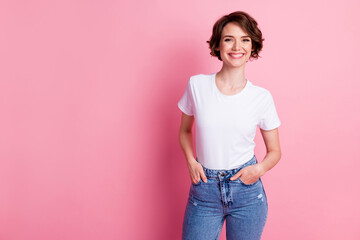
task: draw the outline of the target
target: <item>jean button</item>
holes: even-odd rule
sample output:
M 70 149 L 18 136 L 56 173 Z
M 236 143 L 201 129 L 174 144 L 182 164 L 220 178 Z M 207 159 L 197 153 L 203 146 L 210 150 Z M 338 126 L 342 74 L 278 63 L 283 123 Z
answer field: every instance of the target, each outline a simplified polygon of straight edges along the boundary
M 226 174 L 225 173 L 221 173 L 221 176 L 225 176 Z

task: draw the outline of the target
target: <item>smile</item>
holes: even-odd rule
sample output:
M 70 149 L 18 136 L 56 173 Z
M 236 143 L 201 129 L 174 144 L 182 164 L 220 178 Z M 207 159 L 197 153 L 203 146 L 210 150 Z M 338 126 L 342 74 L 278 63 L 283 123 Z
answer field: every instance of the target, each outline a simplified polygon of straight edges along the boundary
M 235 59 L 239 59 L 243 57 L 244 55 L 244 53 L 235 53 L 237 54 L 233 53 L 229 53 L 228 55 L 233 58 Z

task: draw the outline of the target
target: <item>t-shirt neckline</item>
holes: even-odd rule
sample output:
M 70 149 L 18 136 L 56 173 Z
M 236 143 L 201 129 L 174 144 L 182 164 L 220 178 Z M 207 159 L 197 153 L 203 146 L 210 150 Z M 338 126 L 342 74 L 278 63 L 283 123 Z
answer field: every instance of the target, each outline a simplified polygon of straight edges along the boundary
M 218 94 L 224 98 L 229 99 L 237 98 L 238 97 L 244 94 L 244 93 L 248 88 L 251 83 L 247 78 L 247 81 L 245 87 L 238 93 L 231 95 L 227 95 L 221 92 L 218 88 L 216 84 L 215 78 L 217 73 L 218 72 L 216 72 L 212 74 L 212 83 L 215 90 Z

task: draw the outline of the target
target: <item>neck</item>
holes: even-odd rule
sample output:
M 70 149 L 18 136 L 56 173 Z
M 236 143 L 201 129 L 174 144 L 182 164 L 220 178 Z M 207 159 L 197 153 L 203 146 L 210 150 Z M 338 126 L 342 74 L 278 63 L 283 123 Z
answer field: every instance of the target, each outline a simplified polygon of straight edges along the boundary
M 219 77 L 226 85 L 233 86 L 243 86 L 246 81 L 245 73 L 245 69 L 244 67 L 236 68 L 230 68 L 223 65 L 221 70 L 218 72 L 217 77 Z

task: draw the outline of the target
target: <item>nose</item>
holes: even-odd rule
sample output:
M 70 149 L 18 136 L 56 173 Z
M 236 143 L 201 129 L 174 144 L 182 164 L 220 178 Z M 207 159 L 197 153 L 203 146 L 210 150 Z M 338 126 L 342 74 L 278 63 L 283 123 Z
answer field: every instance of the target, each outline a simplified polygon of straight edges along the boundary
M 233 49 L 236 50 L 240 50 L 241 46 L 241 41 L 237 40 L 235 40 L 233 45 Z

